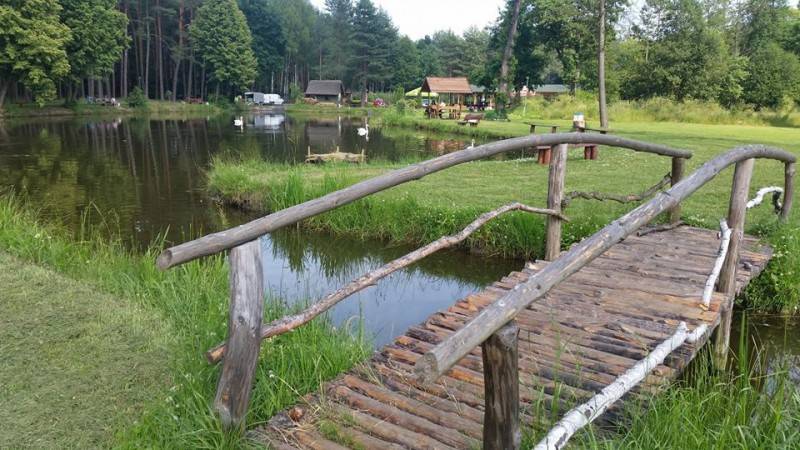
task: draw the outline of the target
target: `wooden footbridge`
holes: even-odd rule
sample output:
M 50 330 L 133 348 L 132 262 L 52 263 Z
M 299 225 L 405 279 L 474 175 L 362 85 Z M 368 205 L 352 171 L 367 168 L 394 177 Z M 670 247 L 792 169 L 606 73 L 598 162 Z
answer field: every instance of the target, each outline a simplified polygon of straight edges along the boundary
M 743 146 L 721 154 L 684 179 L 683 169 L 690 152 L 606 135 L 567 133 L 510 139 L 460 151 L 391 172 L 246 224 L 165 250 L 157 262 L 162 269 L 231 248 L 231 298 L 228 340 L 206 354 L 212 363 L 224 359 L 214 405 L 225 427 L 242 430 L 262 339 L 296 329 L 354 293 L 440 249 L 458 244 L 483 224 L 511 210 L 547 214 L 546 257 L 468 297 L 410 329 L 371 358 L 250 433 L 256 440 L 275 448 L 338 449 L 342 448 L 439 449 L 464 448 L 513 449 L 520 447 L 521 427 L 558 420 L 536 449 L 562 448 L 575 431 L 596 419 L 611 422 L 620 414 L 620 399 L 649 398 L 676 378 L 716 330 L 714 353 L 719 364 L 727 355 L 733 297 L 770 261 L 771 249 L 742 233 L 746 211 L 770 192 L 781 220 L 787 220 L 792 202 L 795 157 L 786 151 L 760 146 Z M 263 284 L 259 245 L 253 241 L 262 235 L 380 191 L 454 165 L 508 151 L 551 145 L 554 149 L 549 177 L 547 209 L 512 203 L 482 215 L 456 235 L 444 237 L 368 273 L 318 301 L 307 310 L 263 326 Z M 562 253 L 560 231 L 564 219 L 564 178 L 568 146 L 589 143 L 652 153 L 672 157 L 671 187 Z M 721 232 L 680 226 L 680 202 L 730 165 L 735 165 L 728 217 L 721 222 Z M 756 158 L 777 159 L 785 164 L 785 186 L 760 189 L 755 199 L 748 202 L 753 165 Z M 653 226 L 650 222 L 665 213 L 667 225 Z

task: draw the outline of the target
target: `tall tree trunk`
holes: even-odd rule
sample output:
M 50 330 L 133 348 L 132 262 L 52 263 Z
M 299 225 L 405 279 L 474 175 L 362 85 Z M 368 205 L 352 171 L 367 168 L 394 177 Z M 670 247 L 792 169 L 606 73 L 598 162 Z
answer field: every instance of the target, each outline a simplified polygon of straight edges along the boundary
M 156 60 L 158 91 L 158 98 L 163 101 L 165 93 L 164 86 L 164 75 L 163 44 L 162 23 L 160 1 L 156 0 L 155 4 L 156 10 L 156 56 Z
M 149 86 L 150 62 L 150 44 L 151 42 L 150 27 L 149 6 L 146 11 L 145 34 L 144 62 L 144 94 L 146 98 L 150 98 L 149 93 L 150 93 Z M 147 1 L 145 4 L 149 4 Z
M 599 7 L 598 48 L 598 79 L 599 105 L 600 125 L 604 128 L 608 128 L 608 117 L 606 99 L 605 70 L 605 33 L 606 9 L 605 0 L 599 0 Z
M 183 61 L 183 26 L 184 4 L 183 0 L 179 2 L 177 22 L 178 26 L 178 43 L 177 50 L 174 55 L 175 59 L 175 69 L 173 74 L 172 93 L 171 101 L 176 101 L 177 95 L 177 90 L 180 68 Z
M 501 68 L 499 90 L 504 93 L 508 93 L 508 80 L 509 64 L 513 51 L 521 5 L 521 0 L 515 0 L 513 13 L 508 33 L 506 44 L 501 62 Z
M 0 79 L 0 109 L 2 109 L 4 105 L 5 100 L 8 90 L 10 82 L 9 81 Z

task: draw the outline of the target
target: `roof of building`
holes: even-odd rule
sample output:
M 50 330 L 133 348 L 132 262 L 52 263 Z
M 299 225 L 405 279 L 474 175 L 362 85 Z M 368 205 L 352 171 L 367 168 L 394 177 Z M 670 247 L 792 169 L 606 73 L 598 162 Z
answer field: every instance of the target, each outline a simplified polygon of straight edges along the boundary
M 487 91 L 487 88 L 484 86 L 482 86 L 471 84 L 469 85 L 472 93 L 483 93 Z
M 344 94 L 345 92 L 343 84 L 341 80 L 310 80 L 304 95 L 313 95 L 336 96 L 340 94 Z
M 533 86 L 532 90 L 538 93 L 565 93 L 569 92 L 569 86 L 562 84 L 545 84 L 541 85 Z
M 473 93 L 466 77 L 441 78 L 437 77 L 426 77 L 422 87 L 422 92 L 436 92 L 440 94 L 444 93 L 467 94 Z

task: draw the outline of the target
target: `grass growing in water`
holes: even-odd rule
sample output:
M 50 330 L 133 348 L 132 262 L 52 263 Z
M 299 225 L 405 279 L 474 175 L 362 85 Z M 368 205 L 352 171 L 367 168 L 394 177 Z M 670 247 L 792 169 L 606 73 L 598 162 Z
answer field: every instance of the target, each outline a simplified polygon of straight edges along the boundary
M 153 248 L 141 255 L 130 254 L 118 240 L 94 239 L 89 231 L 77 242 L 67 238 L 65 233 L 38 223 L 36 214 L 21 206 L 17 198 L 0 195 L 0 249 L 19 258 L 50 268 L 90 287 L 127 301 L 164 322 L 170 332 L 165 338 L 169 378 L 163 396 L 147 404 L 141 417 L 129 417 L 129 426 L 117 431 L 119 447 L 129 448 L 234 448 L 247 445 L 237 437 L 224 434 L 211 408 L 219 367 L 211 367 L 204 361 L 203 352 L 226 336 L 228 309 L 228 274 L 226 261 L 220 255 L 189 263 L 166 272 L 157 271 L 154 261 L 159 249 Z M 353 339 L 344 330 L 334 331 L 325 321 L 316 321 L 293 333 L 271 340 L 263 346 L 248 421 L 249 427 L 264 421 L 280 409 L 297 401 L 300 395 L 317 388 L 322 381 L 335 376 L 366 357 L 370 348 L 363 340 Z M 267 320 L 283 315 L 286 309 L 273 299 L 268 301 Z M 54 383 L 62 375 L 52 367 L 48 372 Z M 54 446 L 69 446 L 68 440 Z

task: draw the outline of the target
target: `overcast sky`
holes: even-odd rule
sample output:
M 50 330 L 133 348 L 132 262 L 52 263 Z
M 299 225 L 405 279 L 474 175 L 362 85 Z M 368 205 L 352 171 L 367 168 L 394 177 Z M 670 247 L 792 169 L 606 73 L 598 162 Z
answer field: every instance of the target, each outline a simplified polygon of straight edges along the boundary
M 497 18 L 499 10 L 503 6 L 504 0 L 373 0 L 374 4 L 388 12 L 401 34 L 405 34 L 415 40 L 439 30 L 451 30 L 459 35 L 471 26 L 483 27 L 490 24 Z M 318 9 L 324 9 L 324 0 L 310 0 Z

